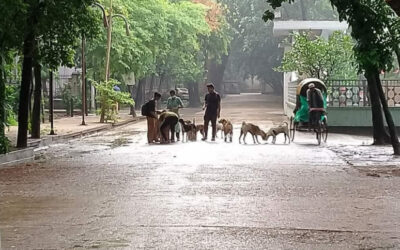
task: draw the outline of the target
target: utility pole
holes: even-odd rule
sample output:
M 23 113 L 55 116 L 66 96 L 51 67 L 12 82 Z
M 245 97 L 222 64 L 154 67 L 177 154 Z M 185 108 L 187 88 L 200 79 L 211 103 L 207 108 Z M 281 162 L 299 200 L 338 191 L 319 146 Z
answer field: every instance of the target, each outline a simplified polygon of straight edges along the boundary
M 53 89 L 53 71 L 50 71 L 50 75 L 49 92 L 49 115 L 51 127 L 50 135 L 55 135 L 54 128 L 54 106 Z
M 106 67 L 105 74 L 106 72 L 105 78 L 106 83 L 109 79 L 110 72 L 110 58 L 112 38 L 112 12 L 113 6 L 112 8 L 113 0 L 110 0 L 109 12 L 108 19 L 107 39 L 107 46 L 106 63 Z
M 85 121 L 86 109 L 86 68 L 85 49 L 85 37 L 86 36 L 82 35 L 82 63 L 81 61 L 82 67 L 82 125 L 86 125 Z

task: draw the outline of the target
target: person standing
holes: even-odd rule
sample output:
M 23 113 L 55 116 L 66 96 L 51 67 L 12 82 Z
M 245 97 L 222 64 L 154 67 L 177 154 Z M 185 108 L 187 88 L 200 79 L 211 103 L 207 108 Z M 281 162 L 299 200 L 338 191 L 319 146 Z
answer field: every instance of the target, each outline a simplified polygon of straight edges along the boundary
M 150 144 L 159 141 L 158 137 L 159 133 L 158 122 L 158 118 L 156 109 L 157 103 L 161 98 L 161 94 L 157 92 L 155 92 L 153 98 L 142 106 L 142 115 L 146 116 L 147 120 L 147 129 L 148 129 L 147 133 L 148 143 Z
M 321 117 L 324 113 L 325 112 L 324 105 L 324 100 L 322 92 L 317 88 L 316 88 L 314 83 L 312 83 L 308 85 L 309 88 L 306 93 L 307 97 L 307 101 L 309 106 L 309 125 L 315 127 L 321 119 Z
M 168 110 L 177 114 L 178 118 L 180 117 L 179 113 L 179 109 L 183 108 L 183 104 L 182 99 L 176 96 L 176 92 L 175 90 L 171 90 L 170 92 L 170 96 L 167 101 L 167 108 Z M 175 127 L 175 134 L 176 132 L 177 141 L 181 140 L 180 139 L 180 136 L 181 128 L 179 123 L 177 123 Z
M 211 83 L 207 84 L 207 88 L 208 92 L 205 97 L 205 102 L 203 108 L 204 111 L 205 109 L 204 122 L 204 138 L 201 140 L 205 141 L 207 140 L 208 132 L 208 126 L 210 121 L 211 121 L 212 127 L 212 141 L 215 141 L 216 133 L 216 124 L 217 120 L 220 116 L 221 106 L 221 98 L 219 94 L 215 91 L 215 86 Z

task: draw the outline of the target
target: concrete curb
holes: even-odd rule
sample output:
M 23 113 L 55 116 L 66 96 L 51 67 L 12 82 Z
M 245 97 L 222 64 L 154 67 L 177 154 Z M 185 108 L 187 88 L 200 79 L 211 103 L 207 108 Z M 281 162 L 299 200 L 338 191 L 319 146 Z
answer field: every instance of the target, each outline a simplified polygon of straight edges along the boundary
M 28 148 L 20 150 L 11 152 L 0 156 L 0 168 L 16 164 L 25 163 L 30 161 L 33 160 L 34 156 L 34 148 Z
M 119 127 L 120 127 L 136 122 L 140 122 L 146 118 L 141 116 L 139 117 L 132 118 L 113 124 L 105 124 L 105 125 L 77 132 L 75 132 L 63 135 L 58 135 L 45 137 L 41 139 L 30 141 L 28 144 L 28 148 L 20 150 L 14 151 L 4 155 L 0 155 L 0 168 L 9 166 L 17 164 L 26 163 L 31 161 L 35 158 L 35 153 L 41 151 L 41 149 L 46 149 L 50 145 L 54 143 L 63 141 L 64 140 L 77 138 L 88 135 Z

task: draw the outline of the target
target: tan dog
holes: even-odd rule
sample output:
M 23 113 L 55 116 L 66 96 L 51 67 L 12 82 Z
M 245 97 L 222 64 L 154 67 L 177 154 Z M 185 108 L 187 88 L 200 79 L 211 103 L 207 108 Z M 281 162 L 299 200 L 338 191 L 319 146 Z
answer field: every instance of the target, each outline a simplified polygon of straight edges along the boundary
M 196 125 L 196 136 L 199 131 L 202 136 L 203 139 L 204 137 L 204 125 L 200 124 L 201 125 Z
M 198 124 L 200 125 L 196 125 L 196 135 L 199 131 L 200 133 L 203 137 L 203 139 L 205 134 L 204 129 L 204 125 L 202 124 Z M 221 124 L 217 124 L 216 129 L 218 135 L 218 131 L 221 131 L 221 136 L 223 136 L 223 126 Z
M 267 131 L 267 136 L 265 140 L 268 141 L 268 139 L 271 135 L 273 138 L 272 143 L 275 144 L 276 140 L 276 136 L 279 134 L 283 133 L 285 137 L 285 145 L 286 143 L 286 136 L 288 139 L 290 145 L 290 141 L 289 132 L 288 124 L 289 123 L 285 122 L 279 125 L 280 126 L 270 128 L 268 132 Z
M 239 143 L 241 143 L 241 138 L 244 134 L 243 141 L 246 145 L 245 137 L 246 138 L 247 133 L 249 133 L 251 134 L 253 138 L 254 144 L 259 143 L 258 138 L 258 136 L 261 136 L 264 141 L 266 138 L 266 133 L 257 126 L 253 124 L 244 122 L 242 124 L 240 137 L 239 138 Z
M 229 137 L 230 142 L 232 142 L 233 136 L 233 127 L 232 123 L 228 120 L 224 119 L 220 119 L 219 122 L 221 125 L 222 123 L 222 130 L 224 134 L 224 138 L 225 142 L 227 142 L 228 134 L 230 138 Z
M 183 119 L 179 119 L 179 123 L 181 124 L 182 130 L 182 142 L 184 142 L 185 136 L 186 133 L 186 142 L 191 141 L 195 141 L 196 130 L 196 126 L 190 121 L 184 121 Z

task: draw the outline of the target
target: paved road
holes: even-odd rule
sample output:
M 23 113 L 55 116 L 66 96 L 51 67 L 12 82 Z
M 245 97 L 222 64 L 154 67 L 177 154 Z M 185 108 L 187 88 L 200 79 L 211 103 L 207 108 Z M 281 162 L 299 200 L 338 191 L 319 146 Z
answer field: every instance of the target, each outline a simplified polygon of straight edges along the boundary
M 242 120 L 257 122 L 264 128 L 283 120 L 280 100 L 274 97 L 258 95 L 229 96 L 223 103 L 224 109 L 223 116 L 233 120 L 236 128 L 233 143 L 224 143 L 220 138 L 216 143 L 206 142 L 179 143 L 172 145 L 146 145 L 144 122 L 63 144 L 54 145 L 34 163 L 0 170 L 0 228 L 2 249 L 80 249 L 84 248 L 117 249 L 393 249 L 400 249 L 400 190 L 398 177 L 391 175 L 379 178 L 365 174 L 347 162 L 338 149 L 343 148 L 342 144 L 355 145 L 369 142 L 367 138 L 333 135 L 327 145 L 316 147 L 314 136 L 306 134 L 299 137 L 290 145 L 282 145 L 283 137 L 278 138 L 277 144 L 245 145 L 238 144 L 238 128 Z M 185 110 L 184 118 L 201 120 L 201 110 Z

